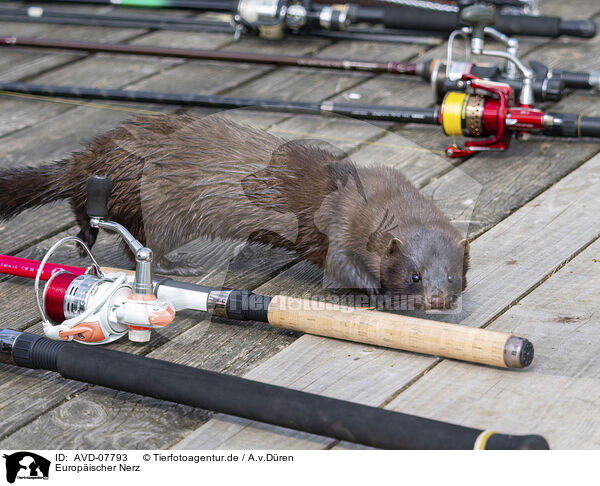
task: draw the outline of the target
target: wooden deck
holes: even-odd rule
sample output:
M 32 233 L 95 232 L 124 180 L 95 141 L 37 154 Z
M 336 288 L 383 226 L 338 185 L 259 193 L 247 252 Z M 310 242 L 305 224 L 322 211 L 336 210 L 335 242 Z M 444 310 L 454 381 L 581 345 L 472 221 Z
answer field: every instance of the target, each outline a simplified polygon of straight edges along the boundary
M 366 123 L 344 119 L 302 115 L 260 113 L 244 110 L 229 115 L 287 138 L 319 139 L 350 154 L 360 164 L 383 162 L 397 166 L 448 213 L 472 240 L 472 269 L 461 313 L 444 318 L 467 325 L 509 331 L 531 339 L 537 348 L 534 364 L 526 371 L 509 371 L 277 330 L 262 324 L 235 323 L 191 313 L 180 313 L 175 322 L 142 347 L 123 340 L 108 347 L 460 424 L 512 433 L 539 433 L 547 438 L 552 448 L 600 448 L 600 315 L 600 143 L 542 140 L 515 142 L 507 153 L 483 154 L 450 164 L 439 152 L 448 142 L 438 128 Z M 0 365 L 0 449 L 245 448 L 274 449 L 357 448 L 350 444 L 63 379 L 56 374 Z M 0 79 L 43 83 L 164 90 L 289 99 L 332 100 L 420 106 L 430 106 L 433 98 L 427 83 L 402 77 L 217 62 L 200 62 L 127 56 L 90 55 L 19 48 L 0 50 Z M 41 164 L 81 148 L 91 138 L 131 116 L 131 112 L 0 96 L 0 165 Z M 277 52 L 403 61 L 439 56 L 444 47 L 316 40 L 288 40 L 283 45 L 250 38 L 236 44 L 228 35 L 1 23 L 1 32 L 32 36 L 249 51 Z M 200 273 L 193 281 L 250 289 L 260 293 L 301 295 L 323 291 L 323 272 L 288 253 L 256 247 L 204 242 L 195 257 Z M 0 252 L 38 258 L 60 237 L 78 232 L 66 203 L 27 212 L 0 227 Z M 568 39 L 522 39 L 521 56 L 572 70 L 600 70 L 600 38 L 588 41 Z M 0 327 L 41 333 L 31 280 L 2 277 L 0 281 Z M 600 21 L 600 4 L 593 0 L 570 2 L 547 0 L 540 2 L 544 13 L 569 18 L 594 16 Z M 573 92 L 551 110 L 600 115 L 600 96 Z M 93 251 L 102 265 L 121 266 L 129 264 L 113 237 L 103 233 Z M 126 105 L 132 109 L 184 112 L 176 107 Z M 75 262 L 74 252 L 62 256 Z M 192 109 L 190 113 L 205 114 L 206 110 Z

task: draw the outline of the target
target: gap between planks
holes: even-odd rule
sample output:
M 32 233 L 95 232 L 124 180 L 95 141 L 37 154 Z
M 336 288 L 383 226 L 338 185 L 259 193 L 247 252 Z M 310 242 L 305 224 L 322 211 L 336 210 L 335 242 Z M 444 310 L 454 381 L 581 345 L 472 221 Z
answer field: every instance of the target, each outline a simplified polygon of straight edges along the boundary
M 485 263 L 487 250 L 504 245 L 503 254 L 509 254 L 529 244 L 529 262 L 525 262 L 529 280 L 538 282 L 540 274 L 547 275 L 547 269 L 556 269 L 575 253 L 564 248 L 566 242 L 570 248 L 580 249 L 598 237 L 598 229 L 593 229 L 594 216 L 600 209 L 600 198 L 594 189 L 600 181 L 600 156 L 597 156 L 488 232 L 473 244 L 473 252 L 479 262 Z M 423 374 L 432 363 L 433 358 L 388 350 L 372 350 L 379 355 L 379 371 L 371 376 L 372 384 L 367 381 L 368 375 L 363 372 L 350 373 L 343 370 L 350 365 L 354 357 L 364 359 L 364 350 L 367 346 L 355 344 L 332 343 L 322 338 L 303 336 L 292 345 L 246 375 L 249 378 L 282 385 L 378 406 L 391 397 L 401 382 L 408 383 L 416 376 L 430 376 L 431 372 Z M 178 444 L 175 448 L 244 448 L 261 444 L 265 447 L 290 448 L 323 447 L 323 439 L 306 434 L 299 438 L 298 434 L 279 428 L 255 424 L 249 421 L 218 415 Z M 479 268 L 480 278 L 475 285 L 487 293 L 504 288 L 498 280 L 495 265 L 488 262 L 487 268 Z M 470 325 L 480 325 L 493 317 L 496 312 L 478 308 L 486 303 L 479 302 L 479 307 L 470 309 L 463 322 Z M 511 289 L 510 301 L 532 286 L 518 282 Z M 533 242 L 522 230 L 534 226 L 541 227 Z M 523 270 L 519 265 L 520 271 L 512 270 L 506 278 L 517 277 Z M 540 241 L 546 245 L 545 251 L 537 251 Z M 349 353 L 351 360 L 343 360 L 343 353 Z M 566 235 L 562 235 L 558 230 L 561 224 Z M 379 376 L 379 381 L 373 380 L 373 376 Z M 330 348 L 325 354 L 323 348 Z M 387 391 L 380 390 L 385 385 Z M 392 372 L 394 379 L 388 377 Z

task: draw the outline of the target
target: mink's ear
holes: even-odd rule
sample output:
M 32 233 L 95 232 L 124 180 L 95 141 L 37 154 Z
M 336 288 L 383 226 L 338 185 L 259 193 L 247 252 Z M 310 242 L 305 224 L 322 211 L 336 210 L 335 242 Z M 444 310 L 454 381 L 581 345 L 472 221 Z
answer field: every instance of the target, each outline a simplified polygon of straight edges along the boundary
M 395 237 L 388 242 L 387 249 L 388 256 L 389 255 L 393 255 L 397 254 L 401 252 L 404 246 L 404 242 L 400 239 Z

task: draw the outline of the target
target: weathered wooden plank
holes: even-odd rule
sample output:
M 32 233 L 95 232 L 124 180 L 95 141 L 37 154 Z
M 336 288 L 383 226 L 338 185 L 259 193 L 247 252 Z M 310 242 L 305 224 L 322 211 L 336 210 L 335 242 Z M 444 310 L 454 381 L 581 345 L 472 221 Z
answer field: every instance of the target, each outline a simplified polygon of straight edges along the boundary
M 323 47 L 314 53 L 315 57 L 353 59 L 364 60 L 391 61 L 400 62 L 414 57 L 424 55 L 427 51 L 433 50 L 431 46 L 416 44 L 400 44 L 388 42 L 373 42 L 344 40 Z
M 595 0 L 579 0 L 577 3 L 577 8 L 573 8 L 573 5 L 561 0 L 539 0 L 539 6 L 543 15 L 550 15 L 563 17 L 565 19 L 582 19 L 594 17 L 600 13 L 600 8 L 598 4 Z
M 3 48 L 0 60 L 0 80 L 5 81 L 23 80 L 37 74 L 63 65 L 67 65 L 86 56 L 86 53 L 79 53 L 60 51 L 50 51 L 35 49 L 13 48 Z M 0 28 L 2 32 L 34 37 L 48 37 L 64 39 L 85 39 L 89 41 L 112 42 L 120 42 L 144 33 L 142 29 L 116 29 L 97 27 L 90 27 L 47 25 L 33 25 L 25 23 L 0 22 Z
M 266 325 L 254 324 L 233 326 L 218 320 L 212 324 L 205 314 L 182 313 L 172 325 L 154 334 L 152 340 L 147 345 L 136 345 L 124 340 L 109 346 L 114 349 L 145 354 L 200 322 L 195 328 L 197 344 L 213 350 L 213 355 L 208 354 L 203 358 L 210 367 L 244 370 L 255 362 L 265 359 L 285 346 L 291 338 L 290 333 L 280 332 L 277 336 L 265 331 Z M 39 372 L 41 380 L 35 385 L 36 371 L 21 378 L 19 373 L 10 383 L 17 391 L 9 405 L 0 406 L 2 421 L 12 425 L 4 430 L 3 436 L 11 433 L 43 412 L 64 400 L 66 395 L 87 389 L 85 384 L 68 382 L 51 374 Z M 0 282 L 2 326 L 42 334 L 41 324 L 27 327 L 38 319 L 31 280 L 11 277 Z M 233 269 L 224 277 L 249 286 L 268 279 L 272 272 L 276 272 L 286 256 L 273 252 L 269 260 L 267 253 L 250 247 L 243 250 L 247 253 L 241 262 L 233 263 Z M 135 399 L 123 403 L 124 408 L 131 406 L 133 416 L 138 407 L 149 407 L 148 416 L 152 422 L 161 421 L 165 409 L 174 415 L 169 423 L 175 430 L 179 430 L 179 421 L 184 419 L 186 415 L 206 417 L 185 407 L 174 407 L 170 404 L 161 404 L 157 401 L 147 401 Z M 101 233 L 93 250 L 101 264 L 124 267 L 130 266 L 130 262 L 121 249 L 116 237 Z M 223 255 L 220 262 L 211 261 L 215 254 L 233 253 L 235 244 L 204 243 L 198 249 L 199 254 L 195 259 L 200 268 L 209 269 L 211 264 L 223 272 Z M 75 251 L 66 249 L 58 252 L 53 261 L 85 266 L 89 262 L 77 257 Z M 64 235 L 62 234 L 24 252 L 20 256 L 39 259 L 50 245 Z M 100 391 L 100 398 L 94 410 L 112 409 L 111 401 L 119 402 L 127 397 L 115 397 L 112 392 Z M 217 286 L 223 283 L 222 275 L 207 271 L 207 276 L 189 279 L 193 281 Z M 6 370 L 0 369 L 0 377 L 10 377 L 14 370 L 6 366 Z M 72 402 L 68 402 L 67 410 L 71 410 Z M 136 447 L 131 443 L 127 442 L 127 447 Z M 60 411 L 68 416 L 70 411 Z M 164 441 L 170 436 L 165 432 Z M 74 234 L 74 229 L 65 233 Z M 126 438 L 125 432 L 121 437 Z
M 275 99 L 298 100 L 305 100 L 310 101 L 323 99 L 357 84 L 366 77 L 364 73 L 343 73 L 312 69 L 294 68 L 279 68 L 271 73 L 236 89 L 230 90 L 227 94 L 231 96 L 256 97 Z
M 198 317 L 192 316 L 182 322 L 178 320 L 177 327 L 170 327 L 156 335 L 147 347 L 135 347 L 125 342 L 112 345 L 116 349 L 122 349 L 132 352 L 145 352 L 158 347 L 152 354 L 157 356 L 235 373 L 242 373 L 276 353 L 291 342 L 297 336 L 283 331 L 273 331 L 262 324 L 234 325 L 216 320 L 211 322 L 205 320 L 198 322 Z M 255 267 L 253 272 L 247 272 L 240 276 L 240 271 L 245 267 L 238 262 L 233 265 L 233 272 L 226 276 L 225 281 L 239 286 L 244 283 L 255 285 L 261 283 L 255 276 L 260 275 L 270 276 L 276 270 L 275 266 L 269 266 L 262 249 L 259 258 L 242 254 L 242 261 L 254 262 Z M 376 133 L 379 129 L 364 134 L 359 131 L 355 139 L 346 143 L 349 149 L 360 146 L 360 142 Z M 137 424 L 137 428 L 143 428 L 154 422 L 154 413 L 163 413 L 162 408 L 154 412 L 148 410 L 146 419 Z M 116 434 L 119 439 L 126 447 L 136 447 L 132 444 L 137 439 L 129 434 Z M 348 124 L 343 122 L 337 129 L 327 128 L 329 133 L 340 135 L 347 132 Z M 107 442 L 103 432 L 99 430 L 94 434 L 99 443 Z M 179 341 L 176 335 L 191 327 L 185 341 Z M 220 280 L 224 279 L 218 269 L 216 274 L 205 273 L 205 282 L 218 275 Z M 292 261 L 279 257 L 272 260 L 279 265 Z M 327 95 L 335 90 L 335 87 L 324 88 L 321 91 Z M 94 391 L 82 395 L 81 400 L 88 400 Z M 46 414 L 34 422 L 49 420 L 54 423 Z M 73 439 L 70 434 L 65 434 L 65 444 Z M 169 348 L 160 345 L 167 341 L 171 339 Z M 148 82 L 161 82 L 158 76 L 155 81 L 149 77 Z M 165 446 L 171 440 L 166 433 Z M 116 433 L 112 429 L 108 434 L 112 436 Z M 186 431 L 182 430 L 179 435 L 184 435 Z M 306 81 L 299 80 L 300 85 Z M 56 409 L 62 409 L 63 404 Z M 37 330 L 38 326 L 31 328 Z M 333 90 L 328 92 L 324 89 Z
M 40 318 L 35 301 L 33 286 L 33 280 L 2 275 L 0 282 L 0 294 L 2 298 L 0 302 L 0 328 L 17 328 L 22 331 Z M 131 266 L 130 260 L 123 252 L 115 236 L 109 235 L 100 239 L 94 252 L 102 256 L 106 265 L 115 266 Z M 37 245 L 29 247 L 15 255 L 20 257 L 40 260 L 51 246 L 61 238 L 77 234 L 78 229 L 74 226 Z M 80 257 L 74 246 L 70 245 L 59 250 L 51 260 L 55 262 L 69 264 L 76 266 L 89 266 L 89 260 Z
M 483 428 L 514 433 L 538 433 L 546 437 L 553 449 L 591 449 L 600 447 L 600 418 L 597 405 L 600 401 L 600 362 L 597 351 L 600 344 L 600 331 L 597 318 L 598 296 L 600 289 L 600 243 L 596 242 L 490 325 L 490 329 L 513 332 L 528 336 L 536 345 L 536 357 L 533 366 L 528 371 L 504 373 L 500 370 L 472 367 L 458 362 L 444 361 L 401 394 L 389 404 L 389 408 Z
M 61 158 L 81 147 L 99 133 L 134 115 L 126 111 L 116 111 L 85 108 L 73 110 L 73 105 L 46 103 L 40 101 L 6 98 L 2 105 L 15 117 L 9 119 L 3 118 L 4 124 L 0 123 L 0 133 L 16 132 L 4 139 L 2 165 L 36 164 L 44 161 Z M 176 64 L 174 60 L 122 57 L 93 56 L 84 60 L 38 77 L 37 82 L 64 84 L 89 84 L 98 86 L 115 85 L 122 86 Z M 55 210 L 44 208 L 30 211 L 7 224 L 2 234 L 0 246 L 7 252 L 15 251 L 38 239 L 44 232 L 44 226 L 49 226 L 47 234 L 63 230 L 74 222 L 65 204 L 58 209 L 56 220 L 61 220 L 58 228 L 46 218 Z M 153 33 L 151 41 L 164 44 L 183 42 L 180 33 L 163 33 Z M 224 43 L 224 39 L 200 34 L 193 38 L 212 47 L 217 47 Z M 19 131 L 37 122 L 38 126 L 30 130 Z M 46 143 L 42 145 L 38 143 L 42 138 Z M 30 223 L 37 220 L 38 224 L 34 226 Z M 231 83 L 236 78 L 230 74 Z M 175 107 L 162 107 L 168 110 Z M 40 226 L 39 221 L 45 222 Z
M 43 410 L 55 403 L 64 399 L 81 390 L 81 383 L 66 380 L 56 373 L 35 371 L 0 363 L 0 416 L 2 417 L 3 429 L 0 433 L 0 439 L 16 431 L 27 421 L 27 417 L 35 417 Z
M 471 158 L 452 171 L 437 180 L 424 190 L 427 194 L 435 195 L 438 200 L 444 199 L 448 210 L 453 214 L 460 214 L 467 210 L 471 213 L 469 232 L 471 237 L 482 233 L 584 162 L 600 150 L 600 146 L 595 142 L 580 140 L 576 142 L 549 139 L 543 140 L 515 141 L 506 153 L 483 153 Z M 476 198 L 466 198 L 454 191 L 453 186 L 456 177 L 463 178 L 465 174 L 481 185 L 481 191 Z M 600 102 L 591 103 L 576 95 L 570 95 L 568 107 L 575 112 L 592 112 L 600 108 Z M 472 203 L 465 206 L 465 199 L 471 199 Z
M 243 285 L 243 279 L 241 276 L 244 271 L 247 278 L 247 283 L 251 285 L 256 285 L 263 279 L 268 279 L 272 272 L 276 272 L 276 265 L 282 265 L 281 261 L 271 256 L 271 260 L 267 260 L 266 254 L 259 258 L 262 255 L 251 255 L 251 258 L 242 261 L 245 265 L 238 262 L 234 270 L 224 273 L 223 268 L 219 268 L 220 273 L 214 274 L 208 273 L 209 277 L 206 279 L 207 283 L 212 279 L 213 284 L 217 285 L 221 283 L 233 280 Z M 178 320 L 178 326 L 169 328 L 165 336 L 157 335 L 147 348 L 138 348 L 137 352 L 148 352 L 152 347 L 160 345 L 163 341 L 173 337 L 179 332 L 181 332 L 197 322 L 197 318 L 189 318 L 187 324 L 183 320 Z M 28 414 L 21 416 L 16 422 L 21 424 L 30 420 L 33 413 L 37 414 L 41 413 L 44 408 L 53 406 L 53 402 L 49 401 L 43 404 L 34 411 L 30 410 Z M 224 252 L 223 245 L 213 246 L 213 251 L 206 251 L 205 255 L 209 257 L 217 252 Z M 32 397 L 37 396 L 35 388 L 30 396 L 24 395 L 22 399 L 32 401 Z M 47 157 L 49 152 L 48 148 L 53 146 L 49 144 L 44 147 L 43 157 Z M 47 138 L 49 130 L 42 128 L 39 133 L 43 133 Z M 120 343 L 115 345 L 116 348 L 127 347 L 126 345 Z M 274 353 L 278 350 L 276 341 L 273 345 Z M 33 326 L 33 330 L 40 332 L 39 326 Z M 55 393 L 52 397 L 61 397 L 60 393 Z M 152 416 L 152 422 L 156 422 L 158 417 Z M 97 255 L 102 262 L 102 251 Z M 248 357 L 245 361 L 252 362 L 252 357 Z M 241 360 L 236 366 L 243 366 Z M 157 411 L 159 417 L 163 411 Z M 252 353 L 257 356 L 261 353 Z M 55 150 L 61 150 L 58 146 Z M 230 366 L 226 362 L 224 366 Z M 248 257 L 248 250 L 245 250 Z M 76 121 L 75 125 L 80 125 Z M 253 263 L 256 267 L 251 267 Z M 223 338 L 226 342 L 227 337 Z M 36 134 L 34 137 L 40 136 Z M 234 362 L 236 358 L 232 358 Z M 172 420 L 176 420 L 173 416 Z M 177 430 L 177 426 L 173 429 Z M 285 264 L 285 259 L 282 263 Z M 127 349 L 131 351 L 134 349 Z M 99 245 L 101 244 L 99 239 Z M 239 278 L 233 275 L 237 275 Z
M 461 314 L 447 317 L 466 325 L 484 326 L 524 296 L 541 281 L 598 236 L 595 214 L 600 207 L 600 199 L 595 188 L 600 178 L 600 156 L 597 156 L 499 224 L 474 242 L 471 251 L 473 266 L 469 287 L 463 299 Z M 427 372 L 439 360 L 435 358 L 347 343 L 335 342 L 344 351 L 332 350 L 321 355 L 323 348 L 334 346 L 333 341 L 305 335 L 281 352 L 246 375 L 255 379 L 380 406 L 392 399 L 407 385 Z M 242 447 L 246 444 L 261 442 L 267 448 L 271 442 L 252 424 L 246 423 L 241 427 L 223 427 L 220 435 L 215 432 L 218 423 L 210 422 L 208 438 L 204 436 L 203 427 L 188 436 L 177 447 L 187 448 L 206 447 Z M 377 372 L 351 362 L 343 362 L 344 357 L 360 357 L 359 352 L 369 348 L 375 358 Z M 312 437 L 300 447 L 319 447 L 320 439 Z M 299 447 L 296 437 L 292 437 L 288 447 Z M 210 437 L 218 437 L 218 442 L 208 442 Z M 390 387 L 383 389 L 391 374 Z M 283 448 L 283 441 L 279 441 L 276 446 Z M 297 288 L 302 284 L 293 279 Z M 284 279 L 285 272 L 276 278 Z M 310 282 L 305 288 L 313 288 Z M 473 365 L 463 365 L 475 369 Z
M 332 118 L 307 115 L 299 115 L 270 127 L 269 131 L 285 140 L 296 140 L 302 143 L 319 146 L 336 154 L 350 154 L 362 146 L 361 144 L 380 137 L 384 132 L 381 127 L 357 120 L 336 117 Z
M 81 59 L 74 65 L 70 65 L 56 69 L 36 77 L 35 82 L 44 84 L 71 85 L 113 88 L 123 86 L 144 78 L 179 63 L 180 61 L 167 58 L 151 59 L 131 56 L 112 56 L 104 54 L 98 54 Z M 74 80 L 74 72 L 78 74 Z
M 69 111 L 59 116 L 44 121 L 25 131 L 20 131 L 3 138 L 3 158 L 1 163 L 3 167 L 16 167 L 28 165 L 36 165 L 65 157 L 71 152 L 82 147 L 100 131 L 108 130 L 131 115 L 120 111 L 81 109 Z M 74 219 L 67 205 L 63 203 L 58 206 L 45 207 L 28 211 L 2 224 L 4 228 L 0 236 L 0 249 L 10 253 L 16 251 L 46 235 L 51 235 L 63 230 L 74 223 Z M 45 142 L 40 145 L 40 139 Z
M 35 82 L 42 82 L 62 84 L 91 85 L 97 83 L 101 86 L 114 79 L 114 86 L 123 86 L 133 81 L 147 76 L 154 72 L 166 69 L 171 65 L 180 64 L 183 60 L 141 57 L 141 56 L 96 56 L 87 56 L 83 63 L 73 62 L 61 69 L 56 69 L 46 76 L 35 79 Z M 160 31 L 142 35 L 146 31 L 140 30 L 47 25 L 26 24 L 0 23 L 0 27 L 15 25 L 19 32 L 24 28 L 23 36 L 30 32 L 37 37 L 42 37 L 83 39 L 106 42 L 115 42 L 133 39 L 133 43 L 152 45 L 183 47 L 190 43 L 205 48 L 218 48 L 231 42 L 231 38 L 227 35 L 203 33 L 177 32 Z M 11 129 L 23 128 L 49 116 L 44 114 L 43 110 L 50 110 L 53 115 L 68 110 L 68 106 L 36 102 L 26 103 L 19 103 L 10 98 L 2 98 L 1 103 L 11 103 L 3 106 L 5 113 L 11 113 L 10 124 Z M 44 50 L 33 50 L 37 56 L 41 59 L 58 55 L 64 55 L 66 51 Z M 9 54 L 29 53 L 33 51 L 19 48 L 13 50 L 7 49 L 2 52 Z M 2 130 L 3 123 L 7 123 L 7 116 L 0 119 L 0 135 L 10 129 Z M 15 62 L 10 60 L 10 69 L 14 74 Z M 72 59 L 82 59 L 86 55 L 79 53 Z M 27 123 L 28 116 L 38 116 Z M 14 80 L 19 78 L 14 75 L 9 79 Z M 42 113 L 36 113 L 35 108 L 39 108 Z M 1 59 L 11 59 L 5 56 Z M 113 67 L 111 60 L 115 62 Z
M 244 37 L 238 42 L 232 43 L 223 49 L 230 51 L 247 52 L 278 53 L 282 53 L 282 42 L 276 41 L 272 41 L 253 36 Z M 283 46 L 286 54 L 293 55 L 302 55 L 316 52 L 325 47 L 332 44 L 332 40 L 312 38 L 314 39 L 289 37 L 284 40 Z

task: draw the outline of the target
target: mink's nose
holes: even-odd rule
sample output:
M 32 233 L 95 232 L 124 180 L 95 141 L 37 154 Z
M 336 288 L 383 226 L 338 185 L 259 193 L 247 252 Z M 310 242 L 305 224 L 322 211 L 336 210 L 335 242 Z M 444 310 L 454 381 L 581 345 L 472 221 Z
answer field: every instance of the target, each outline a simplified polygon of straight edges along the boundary
M 431 308 L 434 309 L 443 309 L 444 307 L 445 302 L 444 298 L 438 295 L 431 295 L 429 299 L 429 303 Z

